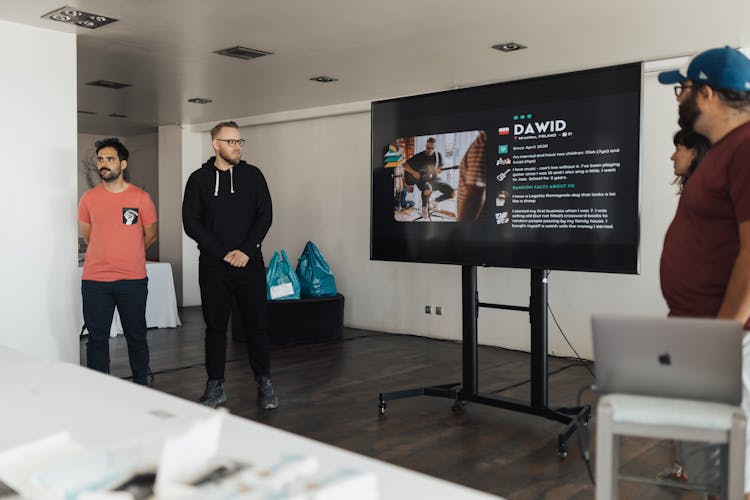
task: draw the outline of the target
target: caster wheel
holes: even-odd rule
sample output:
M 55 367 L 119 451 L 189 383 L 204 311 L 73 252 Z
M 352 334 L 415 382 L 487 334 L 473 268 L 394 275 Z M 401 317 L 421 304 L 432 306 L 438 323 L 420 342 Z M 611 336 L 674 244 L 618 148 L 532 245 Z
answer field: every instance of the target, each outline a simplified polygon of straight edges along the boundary
M 384 415 L 387 406 L 385 402 L 383 401 L 381 401 L 378 406 L 379 408 L 379 413 L 380 415 Z
M 584 418 L 584 422 L 583 423 L 585 427 L 589 427 L 592 418 L 590 413 Z
M 465 402 L 461 401 L 457 401 L 451 406 L 451 410 L 455 413 L 463 413 L 465 406 Z
M 558 455 L 561 460 L 563 460 L 567 458 L 567 451 L 558 451 Z

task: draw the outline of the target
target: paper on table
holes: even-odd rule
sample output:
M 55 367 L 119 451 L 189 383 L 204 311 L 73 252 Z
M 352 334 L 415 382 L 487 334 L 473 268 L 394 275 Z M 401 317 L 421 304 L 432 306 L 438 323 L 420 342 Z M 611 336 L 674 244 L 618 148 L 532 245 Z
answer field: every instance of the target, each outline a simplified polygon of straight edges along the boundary
M 167 439 L 162 450 L 155 486 L 157 492 L 161 489 L 171 487 L 172 485 L 190 482 L 203 472 L 217 454 L 222 423 L 224 416 L 222 412 L 218 413 L 206 420 L 194 423 L 187 432 Z
M 80 495 L 91 489 L 105 489 L 131 474 L 135 464 L 129 462 L 128 457 L 104 450 L 90 451 L 72 439 L 68 432 L 60 432 L 14 448 L 0 454 L 0 479 L 23 496 L 30 498 L 81 498 Z M 110 499 L 123 497 L 109 495 Z
M 38 488 L 32 481 L 34 475 L 37 471 L 68 459 L 82 456 L 86 453 L 84 447 L 72 440 L 69 432 L 60 432 L 41 439 L 27 443 L 0 453 L 0 479 L 9 486 L 23 495 L 32 497 L 39 493 Z

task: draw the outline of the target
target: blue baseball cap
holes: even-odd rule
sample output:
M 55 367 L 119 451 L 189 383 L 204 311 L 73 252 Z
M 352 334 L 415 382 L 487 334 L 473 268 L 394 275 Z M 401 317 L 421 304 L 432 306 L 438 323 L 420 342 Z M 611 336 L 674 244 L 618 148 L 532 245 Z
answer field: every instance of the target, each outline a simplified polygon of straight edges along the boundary
M 687 66 L 676 70 L 661 72 L 658 76 L 659 83 L 670 84 L 681 83 L 687 80 L 703 83 L 715 88 L 739 91 L 750 92 L 750 59 L 741 52 L 728 46 L 721 48 L 710 49 L 696 55 L 688 62 Z

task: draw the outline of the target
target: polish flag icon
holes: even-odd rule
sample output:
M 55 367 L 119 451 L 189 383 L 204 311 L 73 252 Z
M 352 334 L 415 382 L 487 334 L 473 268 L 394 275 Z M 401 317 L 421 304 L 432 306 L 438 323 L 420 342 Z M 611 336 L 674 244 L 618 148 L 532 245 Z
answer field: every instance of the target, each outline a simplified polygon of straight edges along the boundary
M 500 127 L 502 128 L 498 128 L 498 134 L 501 136 L 510 134 L 510 128 L 508 127 Z

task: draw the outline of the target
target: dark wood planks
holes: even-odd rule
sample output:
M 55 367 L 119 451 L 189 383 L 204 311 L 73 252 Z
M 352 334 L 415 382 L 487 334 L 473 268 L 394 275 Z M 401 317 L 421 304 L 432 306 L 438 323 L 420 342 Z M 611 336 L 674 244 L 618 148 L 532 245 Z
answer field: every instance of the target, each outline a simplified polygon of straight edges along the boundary
M 568 459 L 560 460 L 556 454 L 557 433 L 563 428 L 553 421 L 469 403 L 461 414 L 451 411 L 452 400 L 422 397 L 389 402 L 385 417 L 378 416 L 378 392 L 461 381 L 461 344 L 405 335 L 394 335 L 346 328 L 344 342 L 272 348 L 272 379 L 282 401 L 279 410 L 263 412 L 256 408 L 256 389 L 248 363 L 245 344 L 229 340 L 226 371 L 227 409 L 237 415 L 440 478 L 511 499 L 592 499 L 594 494 L 574 435 L 570 443 Z M 179 329 L 149 330 L 152 370 L 156 373 L 153 388 L 194 401 L 201 395 L 205 382 L 203 363 L 203 324 L 199 308 L 181 309 L 183 324 Z M 489 393 L 529 378 L 529 355 L 524 353 L 480 345 L 479 352 L 479 391 Z M 653 475 L 672 461 L 672 443 L 643 439 L 625 439 L 622 448 L 622 458 L 626 472 Z M 574 406 L 578 390 L 594 381 L 586 369 L 578 365 L 549 376 L 550 406 Z M 621 482 L 621 499 L 701 499 L 701 495 Z M 124 337 L 112 339 L 112 375 L 126 377 L 130 375 Z M 514 398 L 528 399 L 528 384 L 501 393 Z M 568 359 L 549 358 L 550 373 L 574 362 Z M 595 404 L 595 396 L 585 392 L 582 402 Z

